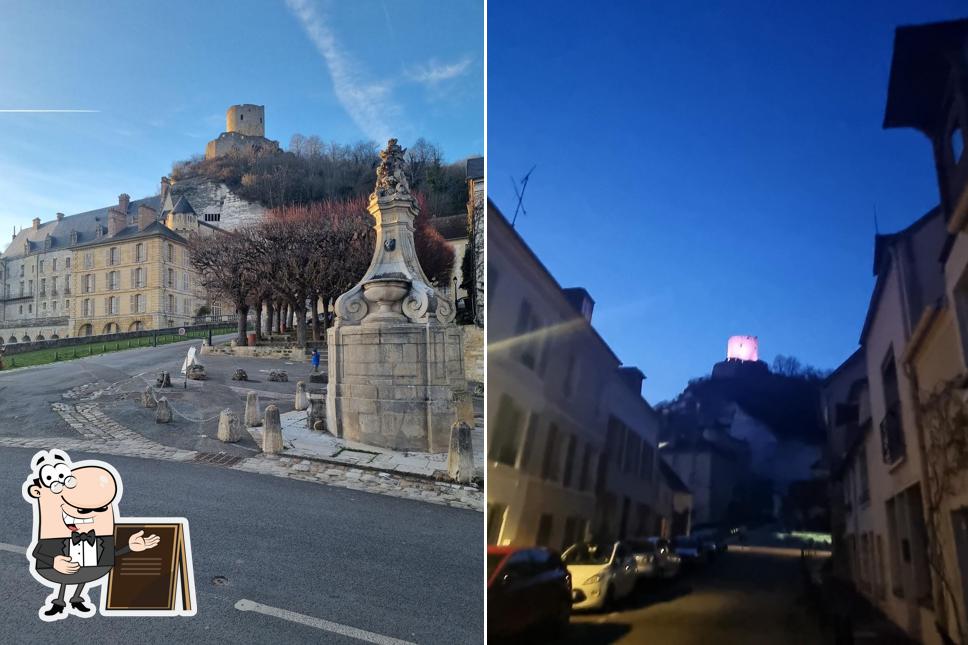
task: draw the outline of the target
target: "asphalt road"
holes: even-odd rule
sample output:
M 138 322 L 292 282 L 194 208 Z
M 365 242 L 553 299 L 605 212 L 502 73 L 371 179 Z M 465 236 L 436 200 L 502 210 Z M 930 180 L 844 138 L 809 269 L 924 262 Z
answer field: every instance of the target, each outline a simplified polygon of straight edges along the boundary
M 816 645 L 826 643 L 817 619 L 804 600 L 798 558 L 732 552 L 728 552 L 706 567 L 685 573 L 677 580 L 645 586 L 617 610 L 606 614 L 580 614 L 573 616 L 568 635 L 560 643 L 602 644 L 609 643 L 633 644 L 648 643 L 667 645 Z
M 147 374 L 168 370 L 174 374 L 179 372 L 190 344 L 200 345 L 199 339 L 154 347 L 138 348 L 40 366 L 0 371 L 0 436 L 73 437 L 77 436 L 50 407 L 50 402 L 61 401 L 61 393 L 79 385 L 92 382 L 115 383 L 142 373 Z M 216 338 L 231 338 L 232 334 Z
M 81 641 L 103 643 L 359 643 L 367 641 L 346 636 L 347 628 L 367 631 L 371 642 L 391 643 L 386 638 L 418 643 L 483 643 L 483 516 L 479 513 L 280 478 L 250 474 L 206 465 L 107 456 L 122 476 L 125 492 L 120 504 L 121 515 L 186 517 L 190 526 L 198 609 L 196 617 L 158 618 L 72 617 L 46 625 L 36 615 L 49 591 L 30 576 L 24 555 L 11 551 L 7 545 L 27 546 L 31 538 L 31 509 L 19 494 L 33 450 L 4 448 L 0 454 L 0 556 L 0 615 L 3 621 L 0 643 L 41 643 Z M 242 599 L 315 618 L 316 627 L 273 616 L 235 608 Z M 47 378 L 60 381 L 64 366 L 57 366 Z M 9 376 L 0 383 L 11 388 Z M 94 456 L 76 453 L 74 459 Z

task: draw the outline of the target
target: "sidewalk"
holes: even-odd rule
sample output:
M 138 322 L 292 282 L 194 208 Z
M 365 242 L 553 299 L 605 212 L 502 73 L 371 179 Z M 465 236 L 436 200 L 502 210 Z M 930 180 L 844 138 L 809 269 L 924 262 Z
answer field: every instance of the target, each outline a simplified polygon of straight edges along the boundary
M 400 452 L 374 446 L 346 441 L 324 432 L 314 432 L 307 427 L 307 411 L 292 411 L 280 415 L 284 448 L 279 457 L 305 459 L 321 462 L 344 465 L 362 469 L 407 475 L 436 480 L 447 475 L 447 453 Z M 477 418 L 472 433 L 474 454 L 475 478 L 483 479 L 484 467 L 484 442 L 483 419 Z M 262 428 L 247 428 L 258 446 L 262 444 Z

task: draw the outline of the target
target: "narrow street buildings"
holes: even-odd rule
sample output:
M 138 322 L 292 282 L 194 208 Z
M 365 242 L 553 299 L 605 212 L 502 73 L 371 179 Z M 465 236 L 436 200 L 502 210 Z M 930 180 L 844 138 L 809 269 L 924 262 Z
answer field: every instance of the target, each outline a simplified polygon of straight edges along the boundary
M 663 467 L 656 449 L 659 418 L 641 396 L 642 374 L 637 368 L 624 366 L 591 324 L 594 302 L 584 288 L 563 289 L 492 202 L 487 205 L 489 251 L 487 284 L 488 330 L 488 462 L 487 538 L 488 544 L 543 545 L 558 549 L 587 538 L 605 539 L 673 533 L 673 525 L 683 531 L 688 528 L 689 493 L 675 475 Z
M 966 642 L 968 588 L 968 416 L 966 379 L 968 347 L 968 165 L 964 153 L 968 123 L 968 20 L 897 28 L 884 123 L 885 128 L 915 128 L 930 139 L 941 203 L 901 232 L 876 237 L 874 265 L 876 283 L 857 352 L 828 378 L 825 389 L 830 451 L 835 479 L 832 489 L 835 520 L 844 534 L 835 538 L 836 565 L 870 601 L 912 636 L 926 643 Z

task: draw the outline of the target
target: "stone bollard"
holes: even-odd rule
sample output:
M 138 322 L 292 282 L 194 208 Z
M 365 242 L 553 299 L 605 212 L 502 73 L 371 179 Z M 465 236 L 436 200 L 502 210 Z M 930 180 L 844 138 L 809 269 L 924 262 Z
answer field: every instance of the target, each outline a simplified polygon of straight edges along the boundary
M 454 396 L 457 420 L 471 426 L 474 424 L 474 414 L 473 401 L 470 392 L 463 390 L 454 391 Z
M 276 454 L 282 451 L 283 445 L 280 416 L 278 406 L 271 404 L 265 408 L 265 417 L 263 427 L 263 434 L 262 449 L 265 454 Z
M 326 427 L 326 401 L 325 396 L 319 395 L 308 396 L 307 427 L 313 430 L 320 431 L 316 426 L 317 422 L 322 424 L 321 430 L 325 431 Z
M 247 381 L 248 379 L 246 371 L 240 368 L 239 369 L 235 369 L 234 373 L 231 380 L 238 381 Z
M 472 480 L 474 472 L 472 439 L 470 426 L 463 422 L 459 421 L 452 424 L 448 460 L 448 475 L 455 481 L 461 483 L 468 483 Z
M 249 392 L 247 395 L 244 414 L 244 420 L 246 427 L 257 427 L 262 425 L 262 420 L 259 405 L 258 394 L 254 392 Z
M 144 408 L 153 408 L 157 407 L 157 403 L 152 390 L 151 386 L 146 386 L 146 387 L 142 395 L 142 403 Z
M 156 423 L 170 423 L 172 419 L 172 410 L 166 397 L 162 397 L 157 401 L 156 418 Z
M 236 442 L 242 439 L 243 435 L 243 431 L 238 418 L 230 409 L 225 409 L 220 413 L 217 437 L 220 441 L 232 443 Z
M 169 372 L 165 371 L 162 371 L 156 380 L 157 385 L 161 388 L 172 387 Z
M 305 382 L 301 381 L 298 381 L 296 387 L 296 391 L 294 407 L 295 410 L 306 410 L 309 406 L 308 398 L 306 390 Z

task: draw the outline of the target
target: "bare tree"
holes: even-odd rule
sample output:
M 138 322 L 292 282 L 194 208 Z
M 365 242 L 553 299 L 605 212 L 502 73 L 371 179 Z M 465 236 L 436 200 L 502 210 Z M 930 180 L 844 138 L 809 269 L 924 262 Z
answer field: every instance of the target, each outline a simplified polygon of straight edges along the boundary
M 211 235 L 191 234 L 189 241 L 189 252 L 190 262 L 199 275 L 202 284 L 213 300 L 224 300 L 234 304 L 238 316 L 238 329 L 237 339 L 240 344 L 246 343 L 246 323 L 252 296 L 260 281 L 257 269 L 252 260 L 255 237 L 252 230 L 244 228 L 231 233 L 219 231 Z

